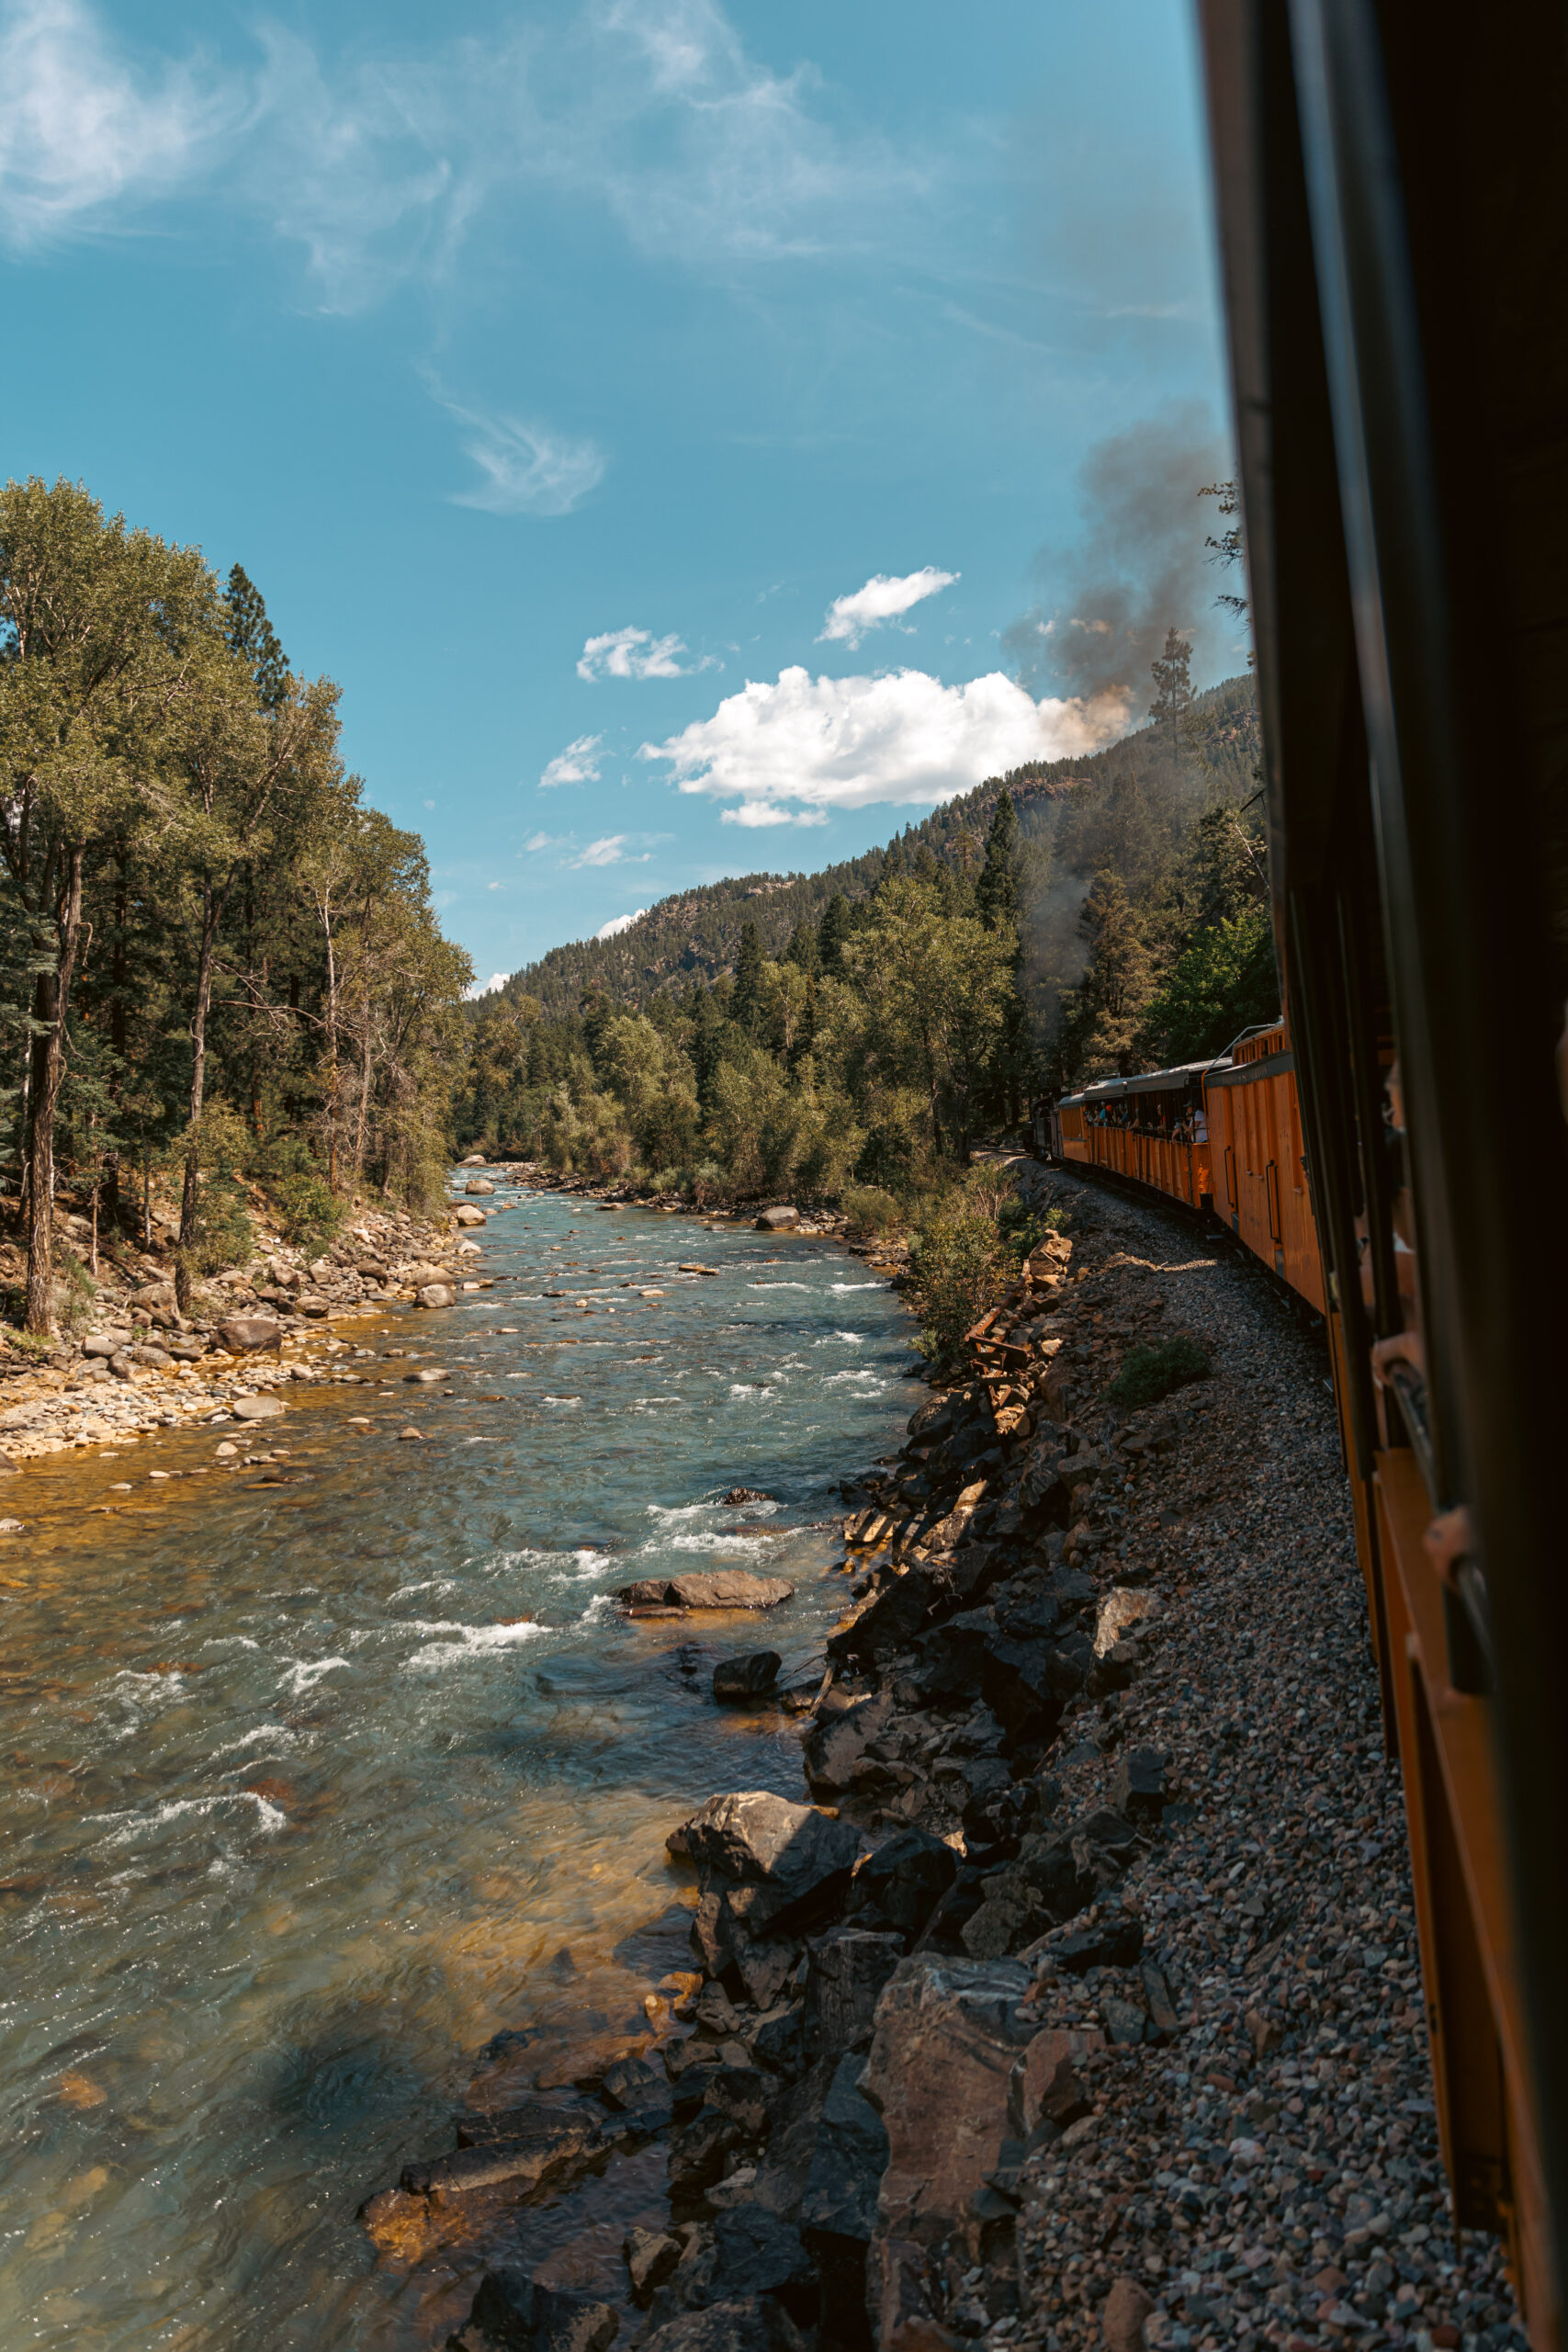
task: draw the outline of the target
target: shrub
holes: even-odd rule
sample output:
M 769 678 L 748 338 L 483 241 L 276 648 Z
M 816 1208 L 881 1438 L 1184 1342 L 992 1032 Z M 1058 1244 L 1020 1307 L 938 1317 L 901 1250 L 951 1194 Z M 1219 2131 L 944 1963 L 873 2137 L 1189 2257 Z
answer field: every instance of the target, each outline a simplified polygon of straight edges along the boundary
M 926 1355 L 939 1361 L 955 1355 L 970 1326 L 1000 1299 L 1015 1270 L 1001 1241 L 995 1217 L 967 1204 L 960 1194 L 956 1200 L 930 1213 L 911 1245 L 911 1284 L 923 1326 L 918 1344 Z
M 193 1243 L 182 1257 L 195 1277 L 207 1277 L 236 1265 L 248 1263 L 254 1254 L 254 1228 L 242 1192 L 228 1181 L 219 1179 L 209 1181 L 200 1196 Z
M 287 1241 L 303 1250 L 319 1251 L 334 1242 L 346 1214 L 345 1204 L 333 1195 L 324 1180 L 311 1169 L 301 1168 L 276 1181 L 269 1190 L 281 1234 Z
M 1188 1334 L 1179 1334 L 1156 1345 L 1139 1345 L 1129 1351 L 1117 1374 L 1105 1392 L 1107 1401 L 1128 1410 L 1154 1404 L 1178 1387 L 1208 1377 L 1212 1364 L 1198 1342 Z
M 891 1193 L 874 1185 L 850 1185 L 841 1194 L 841 1205 L 851 1229 L 858 1233 L 882 1235 L 902 1223 L 903 1215 L 899 1203 Z

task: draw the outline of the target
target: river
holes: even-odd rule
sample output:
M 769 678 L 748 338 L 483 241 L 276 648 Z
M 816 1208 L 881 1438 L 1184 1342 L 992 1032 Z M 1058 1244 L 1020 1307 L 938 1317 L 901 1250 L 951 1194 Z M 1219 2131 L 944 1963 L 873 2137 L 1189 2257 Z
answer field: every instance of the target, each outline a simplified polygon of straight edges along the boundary
M 486 1289 L 443 1315 L 388 1308 L 336 1328 L 360 1384 L 290 1389 L 283 1421 L 167 1432 L 113 1456 L 39 1463 L 4 1498 L 27 1524 L 0 1549 L 4 2166 L 0 2295 L 4 2343 L 86 2352 L 406 2352 L 443 2340 L 455 2303 L 378 2264 L 355 2213 L 410 2157 L 445 2150 L 479 2048 L 502 2031 L 532 2033 L 531 2056 L 640 2023 L 644 1994 L 682 1956 L 665 1832 L 713 1789 L 758 1785 L 802 1794 L 798 1746 L 785 1716 L 720 1712 L 708 1690 L 716 1658 L 769 1644 L 802 1670 L 846 1598 L 834 1519 L 838 1478 L 894 1445 L 913 1403 L 909 1318 L 889 1288 L 830 1244 L 502 1190 L 484 1238 Z M 607 1597 L 633 1577 L 737 1565 L 795 1581 L 795 1600 L 768 1618 L 626 1621 Z M 765 1490 L 773 1504 L 727 1510 L 717 1498 L 736 1484 Z M 220 1465 L 214 1448 L 226 1437 L 274 1460 Z M 675 1274 L 682 1257 L 718 1268 L 716 1280 Z

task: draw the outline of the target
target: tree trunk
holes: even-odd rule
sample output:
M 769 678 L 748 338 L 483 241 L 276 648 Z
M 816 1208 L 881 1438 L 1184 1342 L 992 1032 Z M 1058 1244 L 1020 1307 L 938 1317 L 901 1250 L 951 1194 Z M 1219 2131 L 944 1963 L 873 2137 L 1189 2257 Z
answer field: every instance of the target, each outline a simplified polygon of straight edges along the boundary
M 222 907 L 209 888 L 204 889 L 203 923 L 191 1033 L 193 1050 L 189 1130 L 184 1173 L 179 1235 L 175 1261 L 175 1298 L 180 1315 L 188 1315 L 193 1290 L 189 1256 L 195 1246 L 199 1204 L 200 1122 L 204 1104 L 206 1039 L 217 931 Z
M 371 1035 L 371 1008 L 367 996 L 362 1007 L 362 1034 L 359 1106 L 355 1151 L 355 1178 L 356 1186 L 363 1178 L 367 1134 L 368 1110 L 372 1074 Z
M 37 974 L 32 1017 L 37 1023 L 30 1055 L 26 1154 L 28 1245 L 25 1329 L 34 1336 L 46 1337 L 51 1331 L 53 1159 L 54 1123 L 65 1063 L 65 1027 L 72 979 L 81 931 L 84 844 L 74 843 L 67 852 L 65 882 L 56 916 L 59 954 L 54 970 Z

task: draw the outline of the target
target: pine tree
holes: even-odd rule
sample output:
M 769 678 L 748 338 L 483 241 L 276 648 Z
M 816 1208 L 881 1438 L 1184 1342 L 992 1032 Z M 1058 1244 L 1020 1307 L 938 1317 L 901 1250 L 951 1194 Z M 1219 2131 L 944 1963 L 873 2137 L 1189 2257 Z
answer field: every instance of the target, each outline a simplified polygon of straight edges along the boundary
M 818 931 L 818 955 L 821 972 L 826 976 L 840 979 L 845 978 L 844 945 L 852 928 L 849 901 L 841 892 L 834 892 L 824 910 Z
M 992 931 L 1004 923 L 1017 925 L 1019 915 L 1019 877 L 1021 834 L 1015 806 L 1006 788 L 1000 793 L 986 841 L 984 865 L 976 888 L 976 908 L 981 921 Z
M 1190 680 L 1191 645 L 1173 627 L 1168 629 L 1163 655 L 1151 665 L 1156 695 L 1149 707 L 1149 717 L 1158 723 L 1182 718 L 1192 709 L 1193 696 Z
M 786 959 L 812 978 L 821 969 L 818 929 L 808 921 L 803 921 L 795 927 L 785 952 Z
M 734 969 L 729 1012 L 730 1019 L 749 1037 L 754 1036 L 761 1007 L 761 956 L 758 928 L 754 920 L 748 919 L 742 925 L 739 944 Z
M 268 618 L 264 598 L 238 562 L 231 568 L 224 601 L 224 638 L 229 650 L 245 662 L 256 684 L 258 706 L 268 712 L 277 709 L 286 695 L 289 673 L 287 659 Z

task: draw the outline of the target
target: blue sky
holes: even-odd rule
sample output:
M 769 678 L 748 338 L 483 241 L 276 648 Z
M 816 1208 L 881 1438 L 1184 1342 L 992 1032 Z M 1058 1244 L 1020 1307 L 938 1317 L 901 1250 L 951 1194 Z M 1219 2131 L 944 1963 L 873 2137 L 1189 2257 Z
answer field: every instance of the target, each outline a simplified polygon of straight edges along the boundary
M 534 0 L 437 12 L 393 0 L 269 8 L 0 0 L 0 244 L 8 363 L 0 377 L 4 471 L 80 477 L 112 508 L 251 572 L 294 665 L 340 681 L 348 754 L 378 806 L 425 834 L 444 922 L 488 978 L 695 881 L 745 871 L 810 869 L 861 849 L 1003 765 L 1092 749 L 1142 712 L 1149 644 L 1170 621 L 1195 632 L 1200 678 L 1244 666 L 1203 559 L 1201 483 L 1224 469 L 1227 442 L 1194 40 L 1186 1 L 950 0 Z

